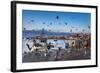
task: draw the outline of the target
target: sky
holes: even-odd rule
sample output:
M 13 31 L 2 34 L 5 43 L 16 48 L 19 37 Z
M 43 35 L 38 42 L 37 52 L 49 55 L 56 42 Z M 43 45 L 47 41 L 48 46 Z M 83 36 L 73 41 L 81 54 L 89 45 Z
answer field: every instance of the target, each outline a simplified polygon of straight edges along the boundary
M 76 12 L 64 12 L 48 11 L 44 11 L 28 10 L 23 10 L 22 13 L 22 25 L 23 29 L 25 28 L 27 30 L 40 30 L 44 29 L 49 31 L 58 32 L 90 32 L 90 29 L 87 27 L 91 25 L 91 13 L 84 13 L 80 12 L 82 13 Z

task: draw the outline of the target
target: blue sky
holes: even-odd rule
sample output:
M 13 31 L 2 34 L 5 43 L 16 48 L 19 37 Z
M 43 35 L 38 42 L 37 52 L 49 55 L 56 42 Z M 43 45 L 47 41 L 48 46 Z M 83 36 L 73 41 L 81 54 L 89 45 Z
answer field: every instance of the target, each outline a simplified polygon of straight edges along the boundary
M 72 29 L 72 32 L 82 32 L 84 29 L 84 32 L 90 32 L 90 29 L 89 31 L 88 26 L 92 25 L 91 24 L 91 14 L 89 13 L 84 13 L 68 12 L 64 12 L 48 11 L 44 11 L 28 10 L 23 10 L 22 13 L 22 20 L 23 28 L 26 28 L 28 30 L 39 30 L 44 29 L 49 31 L 50 29 L 50 31 L 59 32 L 70 32 Z

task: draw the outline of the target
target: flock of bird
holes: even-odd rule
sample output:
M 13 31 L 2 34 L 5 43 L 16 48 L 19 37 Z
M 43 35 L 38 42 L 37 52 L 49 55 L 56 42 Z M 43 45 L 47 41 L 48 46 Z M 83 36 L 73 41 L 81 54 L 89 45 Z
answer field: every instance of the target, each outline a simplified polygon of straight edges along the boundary
M 73 26 L 71 27 L 72 29 L 70 29 L 70 32 L 73 32 L 72 28 L 73 30 L 74 28 L 77 32 L 78 30 L 78 28 L 76 28 Z M 47 27 L 49 27 L 53 25 L 53 22 L 49 22 L 51 23 L 47 24 Z M 55 17 L 57 21 L 58 20 L 61 18 L 58 16 Z M 64 23 L 66 27 L 68 24 L 67 22 Z M 35 20 L 31 20 L 32 23 L 36 21 Z M 60 25 L 63 24 L 59 22 L 58 24 Z M 83 32 L 86 30 L 82 29 L 82 33 Z M 88 29 L 90 29 L 90 25 L 89 24 Z M 44 24 L 46 24 L 46 22 L 41 23 Z M 43 27 L 43 29 L 44 29 L 44 28 Z

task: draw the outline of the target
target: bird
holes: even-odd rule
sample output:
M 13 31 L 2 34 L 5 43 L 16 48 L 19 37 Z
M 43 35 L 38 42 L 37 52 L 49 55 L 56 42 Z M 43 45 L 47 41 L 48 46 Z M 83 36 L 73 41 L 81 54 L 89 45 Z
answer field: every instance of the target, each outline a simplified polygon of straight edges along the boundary
M 26 28 L 23 29 L 26 30 Z
M 65 22 L 65 26 L 66 25 L 69 23 Z
M 59 16 L 56 16 L 56 19 L 59 19 Z
M 42 23 L 45 24 L 45 22 Z
M 34 20 L 31 20 L 31 22 L 34 22 Z
M 50 22 L 50 25 L 52 25 L 52 22 Z
M 87 27 L 90 29 L 90 26 Z

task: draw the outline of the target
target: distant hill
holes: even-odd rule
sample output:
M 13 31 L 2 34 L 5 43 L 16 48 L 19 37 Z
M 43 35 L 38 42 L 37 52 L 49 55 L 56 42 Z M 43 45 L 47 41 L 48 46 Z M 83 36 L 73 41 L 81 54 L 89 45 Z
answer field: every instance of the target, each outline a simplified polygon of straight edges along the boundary
M 22 32 L 24 33 L 22 34 L 24 38 L 25 37 L 30 37 L 43 35 L 50 36 L 60 36 L 69 35 L 73 35 L 75 33 L 66 32 L 68 33 L 64 32 L 53 32 L 45 30 L 23 30 Z

